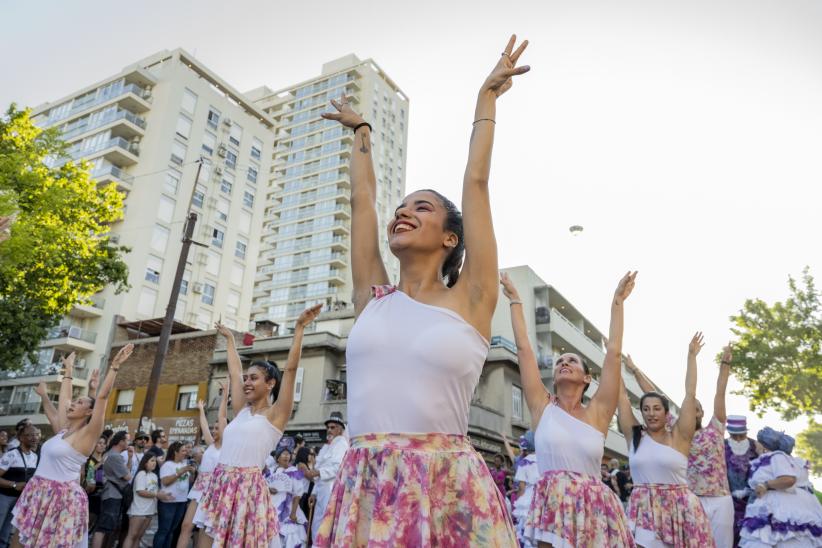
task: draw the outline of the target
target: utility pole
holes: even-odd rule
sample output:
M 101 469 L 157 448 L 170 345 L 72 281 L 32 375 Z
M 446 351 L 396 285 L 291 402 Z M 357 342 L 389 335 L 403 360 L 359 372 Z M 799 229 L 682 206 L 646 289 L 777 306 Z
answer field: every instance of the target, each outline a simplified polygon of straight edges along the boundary
M 190 249 L 192 244 L 204 247 L 209 247 L 192 239 L 198 217 L 197 213 L 191 210 L 191 200 L 190 200 L 181 248 L 176 271 L 165 315 L 151 372 L 144 403 L 139 422 L 138 430 L 142 429 L 144 419 L 151 419 L 156 396 L 172 329 L 180 290 Z M 192 199 L 198 181 L 204 160 L 201 156 L 199 160 L 192 192 Z

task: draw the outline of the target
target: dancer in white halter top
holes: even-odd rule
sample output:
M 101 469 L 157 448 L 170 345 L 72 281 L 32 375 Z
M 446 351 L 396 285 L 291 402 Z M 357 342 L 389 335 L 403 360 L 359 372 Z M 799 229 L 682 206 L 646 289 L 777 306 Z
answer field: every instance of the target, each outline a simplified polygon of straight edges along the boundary
M 517 290 L 507 274 L 501 274 L 500 280 L 505 296 L 510 300 L 512 320 L 523 387 L 535 434 L 537 464 L 541 477 L 536 487 L 524 531 L 525 536 L 540 546 L 567 547 L 585 546 L 589 547 L 634 546 L 620 498 L 601 481 L 600 468 L 604 451 L 605 435 L 617 405 L 621 380 L 621 354 L 624 318 L 624 303 L 633 290 L 636 273 L 629 272 L 620 281 L 611 302 L 611 323 L 599 387 L 586 407 L 581 403 L 592 378 L 589 368 L 576 353 L 562 354 L 554 365 L 554 395 L 550 394 L 542 382 L 535 355 L 529 340 L 521 301 Z
M 635 417 L 623 383 L 621 387 L 619 407 L 619 424 L 628 444 L 629 460 L 633 482 L 633 488 L 628 507 L 629 523 L 637 545 L 648 548 L 676 547 L 711 548 L 715 546 L 710 523 L 698 498 L 689 488 L 687 482 L 688 456 L 696 425 L 696 401 L 695 397 L 697 373 L 696 357 L 703 346 L 702 333 L 697 333 L 690 342 L 685 386 L 686 394 L 682 404 L 680 416 L 672 430 L 668 432 L 669 404 L 665 397 L 655 392 L 645 393 L 640 400 L 640 409 L 646 426 L 642 427 Z
M 397 208 L 388 227 L 389 248 L 401 263 L 398 287 L 391 287 L 380 252 L 375 204 L 377 189 L 371 154 L 371 126 L 343 99 L 331 102 L 338 112 L 322 115 L 354 130 L 351 166 L 352 239 L 351 252 L 356 320 L 347 345 L 348 413 L 351 445 L 343 462 L 314 546 L 514 546 L 516 541 L 511 520 L 487 468 L 466 439 L 471 395 L 477 384 L 488 352 L 491 320 L 497 301 L 497 258 L 488 187 L 497 98 L 511 88 L 514 76 L 527 72 L 530 67 L 515 67 L 527 41 L 515 50 L 513 36 L 479 92 L 463 186 L 464 221 L 456 206 L 436 191 L 425 190 L 409 194 Z
M 91 454 L 103 430 L 106 405 L 119 368 L 132 353 L 134 346 L 127 343 L 114 357 L 96 397 L 84 396 L 71 401 L 74 353 L 63 359 L 64 371 L 57 408 L 49 401 L 43 382 L 36 389 L 41 398 L 48 421 L 56 434 L 43 445 L 38 466 L 32 479 L 27 482 L 13 510 L 12 524 L 16 530 L 16 545 L 36 547 L 55 546 L 70 548 L 88 546 L 88 497 L 79 482 L 81 468 Z M 94 394 L 97 387 L 99 371 L 94 370 L 89 385 L 89 393 Z
M 266 458 L 276 446 L 292 413 L 296 371 L 300 360 L 304 330 L 320 313 L 321 304 L 304 311 L 295 323 L 293 338 L 286 365 L 282 372 L 272 362 L 254 360 L 243 375 L 241 360 L 236 348 L 232 331 L 219 323 L 215 326 L 227 342 L 227 360 L 230 379 L 231 401 L 235 417 L 225 428 L 218 461 L 194 515 L 194 523 L 202 529 L 198 541 L 199 547 L 279 548 L 279 524 L 262 471 Z

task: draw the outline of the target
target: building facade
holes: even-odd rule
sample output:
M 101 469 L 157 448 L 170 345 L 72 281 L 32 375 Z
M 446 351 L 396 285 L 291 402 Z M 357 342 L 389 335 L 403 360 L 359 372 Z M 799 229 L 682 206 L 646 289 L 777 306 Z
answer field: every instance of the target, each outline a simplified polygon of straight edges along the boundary
M 125 68 L 121 72 L 33 110 L 33 118 L 40 127 L 59 127 L 71 160 L 86 160 L 92 165 L 92 175 L 101 185 L 114 183 L 125 194 L 123 219 L 111 226 L 112 239 L 132 249 L 123 257 L 128 266 L 130 290 L 116 296 L 110 288 L 93 297 L 91 306 L 76 306 L 51 332 L 40 348 L 38 364 L 27 364 L 21 372 L 0 372 L 0 428 L 32 414 L 36 423 L 46 424 L 33 386 L 46 380 L 49 392 L 56 398 L 60 357 L 74 351 L 78 357 L 73 381 L 76 393 L 85 393 L 88 371 L 105 363 L 118 323 L 156 320 L 164 316 L 178 260 L 184 223 L 190 209 L 199 215 L 194 239 L 206 247 L 192 246 L 177 304 L 176 320 L 190 326 L 207 330 L 219 317 L 229 327 L 245 329 L 248 324 L 274 134 L 270 117 L 184 50 L 158 52 Z
M 323 65 L 320 76 L 277 91 L 264 87 L 247 92 L 247 96 L 273 119 L 276 129 L 272 168 L 267 196 L 259 262 L 254 283 L 253 319 L 273 321 L 281 325 L 291 325 L 302 310 L 313 304 L 324 304 L 327 309 L 344 308 L 350 304 L 352 291 L 350 264 L 350 223 L 351 217 L 349 164 L 354 133 L 337 122 L 321 118 L 320 113 L 331 111 L 330 100 L 346 95 L 354 108 L 373 125 L 372 147 L 377 183 L 377 208 L 380 227 L 385 227 L 404 194 L 409 100 L 403 92 L 373 60 L 349 55 Z M 391 280 L 398 278 L 398 264 L 384 243 L 381 252 Z

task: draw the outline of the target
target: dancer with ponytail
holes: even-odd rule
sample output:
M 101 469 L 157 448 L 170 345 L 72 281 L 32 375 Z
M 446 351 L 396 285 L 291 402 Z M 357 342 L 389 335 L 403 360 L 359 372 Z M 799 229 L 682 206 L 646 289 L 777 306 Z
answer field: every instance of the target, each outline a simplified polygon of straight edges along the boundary
M 281 372 L 274 363 L 266 361 L 253 361 L 244 374 L 232 332 L 220 323 L 216 324 L 217 330 L 227 341 L 227 361 L 234 418 L 224 429 L 218 463 L 201 498 L 193 522 L 202 529 L 198 539 L 199 547 L 279 547 L 279 531 L 277 518 L 262 471 L 266 458 L 278 443 L 292 412 L 296 371 L 300 360 L 304 330 L 319 314 L 322 305 L 317 305 L 304 311 L 296 321 L 292 343 L 285 367 Z
M 115 355 L 96 397 L 84 396 L 71 401 L 74 353 L 63 360 L 64 373 L 60 390 L 57 408 L 44 402 L 44 411 L 55 435 L 43 444 L 37 469 L 23 491 L 14 508 L 12 526 L 18 530 L 12 545 L 31 547 L 51 546 L 72 547 L 88 546 L 88 498 L 79 481 L 82 468 L 93 451 L 103 430 L 106 405 L 119 369 L 132 353 L 133 345 L 128 343 Z M 90 385 L 90 394 L 97 385 L 98 371 L 94 370 Z
M 687 482 L 688 455 L 696 424 L 696 408 L 697 356 L 703 345 L 702 333 L 696 333 L 689 344 L 684 398 L 679 419 L 671 430 L 667 428 L 669 417 L 669 401 L 658 392 L 647 392 L 640 398 L 640 409 L 645 425 L 641 426 L 635 417 L 623 382 L 621 388 L 618 419 L 620 428 L 628 444 L 630 469 L 633 481 L 633 488 L 628 506 L 629 523 L 637 545 L 648 548 L 676 547 L 710 548 L 715 546 L 710 523 L 698 498 L 689 488 Z
M 514 77 L 530 70 L 527 66 L 515 67 L 528 42 L 515 49 L 513 35 L 496 65 L 479 90 L 463 185 L 462 214 L 450 200 L 429 189 L 407 195 L 388 224 L 389 247 L 400 263 L 399 286 L 391 287 L 380 253 L 376 208 L 376 183 L 371 154 L 371 127 L 345 100 L 331 102 L 338 112 L 322 115 L 354 130 L 351 170 L 353 299 L 357 318 L 347 344 L 348 414 L 351 446 L 341 467 L 315 546 L 514 546 L 516 542 L 512 524 L 485 464 L 471 446 L 467 436 L 470 402 L 488 353 L 491 320 L 497 301 L 497 252 L 492 222 L 488 185 L 498 97 L 511 88 Z
M 501 274 L 500 282 L 511 307 L 511 316 L 524 392 L 535 433 L 537 463 L 541 477 L 536 486 L 524 530 L 525 537 L 540 546 L 567 547 L 586 546 L 593 547 L 634 546 L 622 505 L 617 495 L 602 482 L 600 468 L 604 452 L 605 437 L 617 406 L 621 380 L 621 354 L 624 320 L 624 304 L 634 288 L 636 273 L 627 272 L 619 282 L 611 302 L 611 318 L 607 347 L 598 389 L 587 405 L 583 405 L 583 397 L 592 379 L 588 366 L 579 355 L 572 353 L 561 354 L 554 365 L 554 395 L 543 384 L 535 355 L 529 340 L 521 301 L 517 290 L 507 274 Z

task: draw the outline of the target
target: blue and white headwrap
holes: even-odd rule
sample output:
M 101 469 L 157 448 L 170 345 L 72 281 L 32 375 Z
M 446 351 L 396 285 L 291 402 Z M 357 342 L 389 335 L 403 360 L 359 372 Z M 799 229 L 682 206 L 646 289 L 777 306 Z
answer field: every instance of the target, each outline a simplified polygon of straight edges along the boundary
M 534 433 L 529 430 L 519 438 L 519 445 L 520 449 L 525 450 L 530 452 L 534 452 L 535 448 Z

